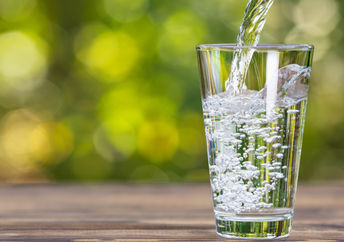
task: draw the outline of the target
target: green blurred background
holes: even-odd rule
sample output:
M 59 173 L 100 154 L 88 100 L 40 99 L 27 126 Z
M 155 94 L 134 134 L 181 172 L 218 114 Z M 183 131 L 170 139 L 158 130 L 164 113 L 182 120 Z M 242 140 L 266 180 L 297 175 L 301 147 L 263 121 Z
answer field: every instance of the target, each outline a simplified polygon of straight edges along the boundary
M 208 180 L 206 149 L 201 111 L 199 79 L 194 45 L 204 43 L 234 43 L 247 2 L 243 0 L 22 0 L 0 0 L 0 180 L 8 182 L 36 182 L 85 180 L 152 181 L 191 181 Z M 303 181 L 318 180 L 342 179 L 344 174 L 344 65 L 343 30 L 344 0 L 277 0 L 270 13 L 261 43 L 313 43 L 316 47 L 300 174 Z

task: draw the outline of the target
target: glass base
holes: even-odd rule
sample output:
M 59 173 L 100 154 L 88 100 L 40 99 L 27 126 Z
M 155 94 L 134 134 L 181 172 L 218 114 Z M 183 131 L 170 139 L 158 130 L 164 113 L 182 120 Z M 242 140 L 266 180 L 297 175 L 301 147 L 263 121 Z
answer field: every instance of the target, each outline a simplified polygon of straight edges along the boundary
M 235 215 L 227 213 L 219 212 L 215 212 L 216 226 L 216 230 L 218 234 L 222 237 L 233 239 L 275 239 L 288 237 L 290 233 L 291 229 L 291 225 L 293 216 L 292 212 L 275 214 L 263 213 L 255 213 Z

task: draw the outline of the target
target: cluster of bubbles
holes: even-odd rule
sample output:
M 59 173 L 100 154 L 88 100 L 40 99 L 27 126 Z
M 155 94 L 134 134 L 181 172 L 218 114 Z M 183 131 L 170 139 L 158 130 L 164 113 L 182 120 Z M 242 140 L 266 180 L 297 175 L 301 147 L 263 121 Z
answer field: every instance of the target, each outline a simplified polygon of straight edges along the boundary
M 216 209 L 228 212 L 238 213 L 272 207 L 272 203 L 264 199 L 267 194 L 276 190 L 276 184 L 282 180 L 287 183 L 288 164 L 288 142 L 286 138 L 290 132 L 285 126 L 286 121 L 290 115 L 295 121 L 301 114 L 296 104 L 304 101 L 307 97 L 307 85 L 303 84 L 304 78 L 309 78 L 310 69 L 296 65 L 290 65 L 279 69 L 279 98 L 273 106 L 273 110 L 268 113 L 269 101 L 266 97 L 266 88 L 259 91 L 246 90 L 238 95 L 232 95 L 228 92 L 221 93 L 207 97 L 203 102 L 206 135 L 208 142 L 209 168 Z

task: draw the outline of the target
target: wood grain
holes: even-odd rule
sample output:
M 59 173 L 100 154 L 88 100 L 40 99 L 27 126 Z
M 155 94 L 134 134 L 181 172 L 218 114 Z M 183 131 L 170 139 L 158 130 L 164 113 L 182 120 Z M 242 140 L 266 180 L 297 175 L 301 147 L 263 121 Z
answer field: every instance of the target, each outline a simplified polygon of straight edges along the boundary
M 0 241 L 87 241 L 91 242 L 100 241 L 219 241 L 224 240 L 216 235 L 213 218 L 210 189 L 208 184 L 150 185 L 128 185 L 106 184 L 104 185 L 21 185 L 0 187 Z M 328 185 L 301 185 L 297 194 L 295 216 L 292 234 L 286 241 L 344 241 L 344 188 L 343 183 Z

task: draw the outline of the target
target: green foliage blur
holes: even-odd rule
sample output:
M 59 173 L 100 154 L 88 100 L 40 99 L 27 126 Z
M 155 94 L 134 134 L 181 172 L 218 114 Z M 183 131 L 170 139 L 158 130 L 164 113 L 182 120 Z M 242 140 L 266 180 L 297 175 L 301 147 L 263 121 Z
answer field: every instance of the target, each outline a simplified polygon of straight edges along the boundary
M 195 51 L 195 44 L 236 42 L 236 38 L 247 1 L 240 0 L 51 0 L 0 0 L 0 180 L 10 182 L 35 182 L 85 180 L 156 181 L 191 181 L 208 180 L 206 147 L 202 119 L 199 79 Z M 310 43 L 316 46 L 300 174 L 302 180 L 342 179 L 344 174 L 344 67 L 343 28 L 344 2 L 339 0 L 282 0 L 276 2 L 269 15 L 260 43 Z

